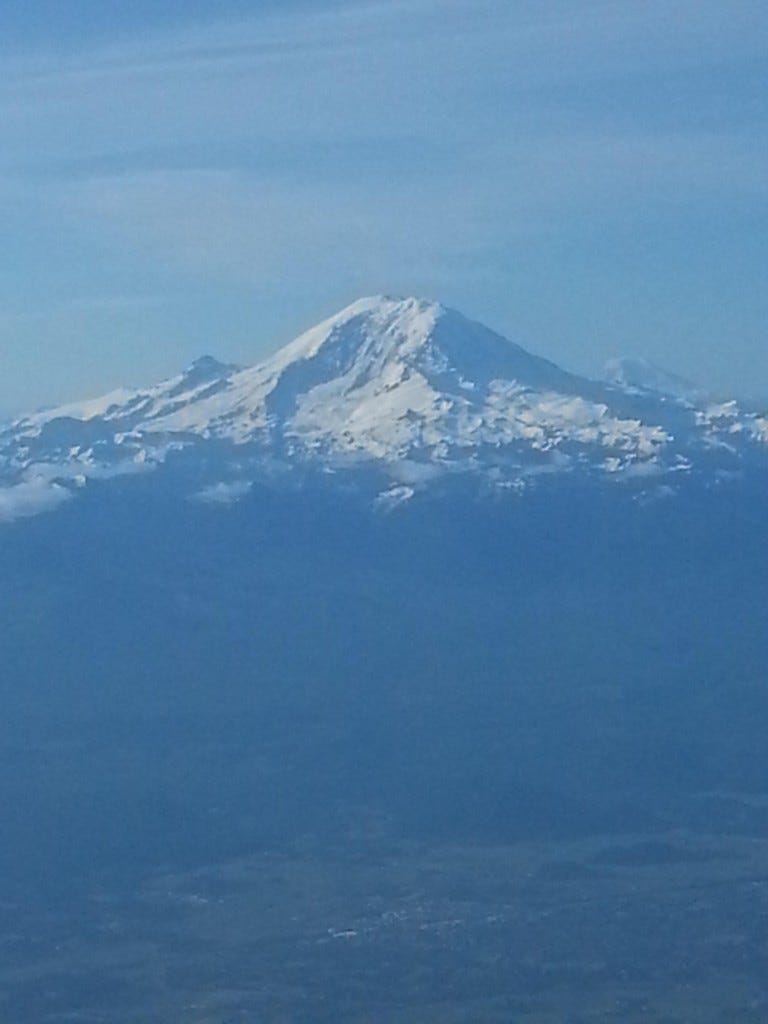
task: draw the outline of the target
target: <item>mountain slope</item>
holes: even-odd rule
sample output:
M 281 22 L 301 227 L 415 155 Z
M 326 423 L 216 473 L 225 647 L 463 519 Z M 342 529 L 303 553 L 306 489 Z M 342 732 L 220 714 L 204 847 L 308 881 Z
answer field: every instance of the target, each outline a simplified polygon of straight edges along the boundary
M 541 474 L 584 472 L 598 479 L 668 478 L 672 474 L 740 472 L 753 463 L 763 464 L 768 450 L 768 420 L 731 403 L 711 405 L 627 381 L 622 371 L 605 384 L 574 376 L 442 305 L 415 299 L 363 298 L 299 337 L 262 363 L 245 370 L 204 357 L 178 376 L 147 389 L 115 391 L 95 401 L 57 408 L 23 418 L 0 430 L 0 519 L 55 505 L 89 480 L 183 464 L 206 493 L 236 496 L 255 478 L 311 468 L 335 471 L 372 467 L 391 485 L 411 488 L 451 474 L 475 474 L 486 486 L 527 487 Z

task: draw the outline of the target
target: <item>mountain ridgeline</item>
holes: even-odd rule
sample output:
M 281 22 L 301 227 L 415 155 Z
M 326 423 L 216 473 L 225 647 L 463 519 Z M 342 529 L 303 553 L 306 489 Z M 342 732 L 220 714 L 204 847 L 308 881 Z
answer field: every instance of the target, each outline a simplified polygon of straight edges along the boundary
M 204 357 L 178 376 L 147 389 L 115 391 L 99 399 L 26 416 L 0 429 L 0 519 L 8 520 L 52 508 L 100 481 L 152 472 L 186 488 L 187 496 L 225 503 L 242 497 L 255 482 L 293 488 L 310 476 L 334 474 L 345 488 L 374 483 L 373 497 L 386 507 L 458 480 L 480 492 L 532 491 L 548 477 L 570 477 L 662 495 L 677 491 L 691 481 L 709 487 L 765 472 L 768 465 L 768 418 L 733 401 L 712 401 L 679 379 L 640 360 L 621 360 L 609 365 L 607 382 L 591 381 L 569 373 L 445 307 L 418 299 L 361 299 L 252 368 L 242 369 Z
M 765 829 L 759 794 L 768 770 L 766 453 L 766 420 L 753 410 L 642 387 L 627 377 L 607 383 L 579 379 L 442 307 L 414 300 L 360 301 L 255 368 L 243 370 L 205 358 L 170 382 L 18 419 L 0 432 L 0 556 L 2 740 L 0 875 L 6 887 L 41 887 L 60 896 L 107 877 L 128 878 L 169 865 L 189 867 L 298 842 L 341 846 L 368 834 L 416 841 L 483 842 L 610 833 Z

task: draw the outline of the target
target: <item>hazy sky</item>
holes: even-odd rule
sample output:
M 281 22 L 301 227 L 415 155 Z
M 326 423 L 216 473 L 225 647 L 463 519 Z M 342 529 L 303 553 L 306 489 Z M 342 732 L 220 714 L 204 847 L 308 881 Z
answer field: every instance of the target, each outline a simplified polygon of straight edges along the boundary
M 6 412 L 170 375 L 202 352 L 249 363 L 360 294 L 386 292 L 439 298 L 572 369 L 595 373 L 612 354 L 641 354 L 716 389 L 768 394 L 768 130 L 768 9 L 763 0 L 392 0 L 232 2 L 209 0 L 3 0 L 0 10 L 0 211 L 4 253 L 0 278 L 0 411 Z

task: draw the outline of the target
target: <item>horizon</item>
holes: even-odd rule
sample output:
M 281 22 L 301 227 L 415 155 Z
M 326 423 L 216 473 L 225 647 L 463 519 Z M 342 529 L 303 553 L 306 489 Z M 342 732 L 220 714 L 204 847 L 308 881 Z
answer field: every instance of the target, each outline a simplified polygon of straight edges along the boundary
M 160 380 L 207 351 L 222 360 L 251 365 L 355 295 L 372 292 L 429 294 L 577 374 L 595 377 L 609 358 L 638 356 L 720 394 L 768 396 L 765 287 L 768 182 L 764 169 L 768 106 L 761 70 L 768 48 L 768 14 L 746 0 L 662 3 L 627 9 L 604 0 L 507 6 L 498 0 L 398 0 L 393 4 L 347 0 L 319 5 L 222 0 L 213 16 L 202 2 L 120 5 L 42 0 L 34 8 L 9 0 L 0 13 L 0 67 L 7 82 L 0 175 L 8 262 L 0 278 L 1 416 L 103 393 L 115 384 Z

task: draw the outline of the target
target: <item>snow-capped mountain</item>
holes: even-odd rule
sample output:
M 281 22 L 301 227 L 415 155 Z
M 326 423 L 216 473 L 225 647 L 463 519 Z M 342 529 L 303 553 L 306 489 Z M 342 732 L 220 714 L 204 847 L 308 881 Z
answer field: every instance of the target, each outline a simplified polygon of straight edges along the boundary
M 654 392 L 675 398 L 693 402 L 704 401 L 706 397 L 705 393 L 690 380 L 670 372 L 646 359 L 635 357 L 623 357 L 610 360 L 604 365 L 603 378 L 606 382 L 630 390 L 642 392 Z
M 0 430 L 0 519 L 27 514 L 63 501 L 90 480 L 178 465 L 194 466 L 199 495 L 224 502 L 244 493 L 253 479 L 312 468 L 340 473 L 365 467 L 379 472 L 383 490 L 402 496 L 450 474 L 472 474 L 493 487 L 526 487 L 542 474 L 582 473 L 598 479 L 659 481 L 698 473 L 729 474 L 768 463 L 768 418 L 744 410 L 735 402 L 713 405 L 644 372 L 641 383 L 625 364 L 616 363 L 606 383 L 575 376 L 442 305 L 411 298 L 374 297 L 361 300 L 310 330 L 260 364 L 244 369 L 205 357 L 174 378 L 145 389 L 115 391 L 93 401 L 63 406 L 18 419 Z

